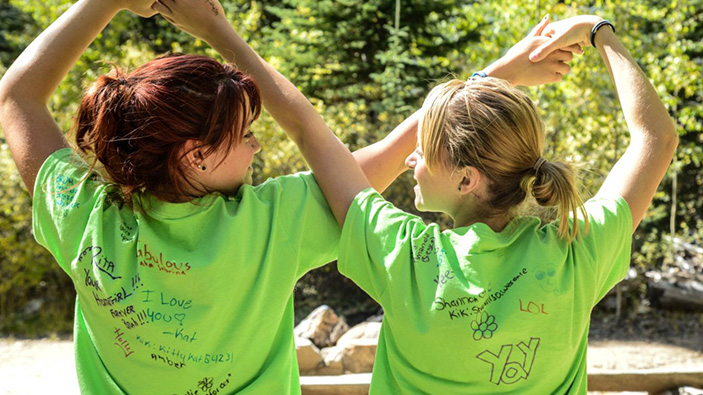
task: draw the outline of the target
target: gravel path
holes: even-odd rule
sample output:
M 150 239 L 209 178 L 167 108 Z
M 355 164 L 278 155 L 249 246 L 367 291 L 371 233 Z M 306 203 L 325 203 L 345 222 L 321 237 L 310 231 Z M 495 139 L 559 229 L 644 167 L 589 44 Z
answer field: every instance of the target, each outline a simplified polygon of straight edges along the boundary
M 68 340 L 13 340 L 0 338 L 0 394 L 27 395 L 50 393 L 64 395 L 78 394 L 78 387 L 76 378 L 72 342 Z M 703 351 L 663 344 L 640 342 L 606 341 L 593 341 L 589 346 L 588 359 L 590 368 L 611 369 L 638 369 L 703 367 Z

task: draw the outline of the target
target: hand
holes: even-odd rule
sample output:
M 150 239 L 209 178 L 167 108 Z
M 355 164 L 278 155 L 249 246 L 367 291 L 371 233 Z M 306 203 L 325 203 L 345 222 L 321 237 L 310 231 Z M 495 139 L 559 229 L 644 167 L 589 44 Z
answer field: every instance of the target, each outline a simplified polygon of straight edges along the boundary
M 532 62 L 528 59 L 528 55 L 536 49 L 550 41 L 550 38 L 541 35 L 549 23 L 549 16 L 546 17 L 523 39 L 512 47 L 502 58 L 487 67 L 484 71 L 490 76 L 507 80 L 514 85 L 532 86 L 560 81 L 564 75 L 570 72 L 570 66 L 566 63 L 572 61 L 574 53 L 580 54 L 584 51 L 577 45 L 571 45 L 560 47 L 551 53 L 538 63 Z
M 594 15 L 582 15 L 549 24 L 542 32 L 543 36 L 549 37 L 549 41 L 541 45 L 531 53 L 529 57 L 532 62 L 538 62 L 544 59 L 557 49 L 573 45 L 578 45 L 582 47 L 591 46 L 590 39 L 591 30 L 595 25 L 603 19 Z
M 218 0 L 159 0 L 154 2 L 152 8 L 159 13 L 168 21 L 183 31 L 195 37 L 208 41 L 216 29 L 224 23 L 227 27 L 231 27 L 226 18 L 223 7 Z
M 155 0 L 118 0 L 117 2 L 122 9 L 126 9 L 142 17 L 148 18 L 156 14 L 157 12 L 151 8 Z

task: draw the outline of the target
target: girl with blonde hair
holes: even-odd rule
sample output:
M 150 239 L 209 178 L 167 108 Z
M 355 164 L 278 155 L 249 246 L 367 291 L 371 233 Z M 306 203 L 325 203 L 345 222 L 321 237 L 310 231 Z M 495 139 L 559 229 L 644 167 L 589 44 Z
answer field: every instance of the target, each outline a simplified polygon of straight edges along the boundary
M 631 234 L 639 224 L 671 160 L 678 141 L 674 125 L 652 85 L 614 34 L 613 24 L 595 16 L 581 16 L 548 25 L 542 33 L 549 38 L 532 52 L 531 60 L 538 61 L 569 45 L 596 46 L 612 77 L 631 136 L 630 145 L 612 169 L 595 197 L 582 204 L 571 165 L 544 158 L 544 125 L 529 97 L 509 84 L 489 77 L 443 83 L 430 92 L 419 114 L 417 149 L 405 159 L 417 182 L 414 190 L 417 209 L 446 213 L 454 220 L 454 228 L 445 231 L 395 207 L 368 185 L 352 156 L 322 130 L 308 129 L 304 138 L 311 144 L 301 150 L 319 150 L 332 159 L 315 174 L 335 216 L 343 224 L 338 267 L 383 306 L 385 312 L 374 366 L 371 394 L 414 393 L 527 393 L 584 394 L 587 390 L 586 354 L 590 316 L 593 306 L 624 276 L 629 267 Z M 557 208 L 558 220 L 543 226 L 539 218 L 516 215 L 516 208 L 531 194 L 540 205 Z
M 595 16 L 581 16 L 550 24 L 543 33 L 550 38 L 530 55 L 535 62 L 564 45 L 596 46 L 612 77 L 632 139 L 626 151 L 611 170 L 595 197 L 582 204 L 571 165 L 544 158 L 544 125 L 529 97 L 506 82 L 488 78 L 450 81 L 433 88 L 422 107 L 418 129 L 418 147 L 405 161 L 415 174 L 415 206 L 422 211 L 446 212 L 454 221 L 454 228 L 444 231 L 394 207 L 374 190 L 348 186 L 345 205 L 337 206 L 330 200 L 331 207 L 346 215 L 340 245 L 339 268 L 383 306 L 385 314 L 379 340 L 370 393 L 583 394 L 587 392 L 586 352 L 591 309 L 628 272 L 632 234 L 641 220 L 671 160 L 678 141 L 674 125 L 652 85 L 614 34 L 613 24 Z M 538 218 L 516 215 L 516 208 L 531 194 L 541 206 L 557 207 L 558 219 L 543 226 Z

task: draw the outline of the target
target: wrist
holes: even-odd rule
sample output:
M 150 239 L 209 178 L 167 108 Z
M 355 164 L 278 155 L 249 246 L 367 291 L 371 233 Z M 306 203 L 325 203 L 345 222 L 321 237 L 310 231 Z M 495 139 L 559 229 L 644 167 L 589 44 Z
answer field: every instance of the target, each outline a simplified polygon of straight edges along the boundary
M 595 36 L 593 42 L 596 48 L 600 49 L 606 46 L 610 45 L 613 39 L 617 39 L 614 31 L 605 25 L 603 28 L 599 29 L 598 33 Z
M 482 70 L 487 76 L 491 77 L 505 80 L 509 82 L 514 85 L 516 85 L 515 77 L 509 68 L 507 64 L 505 64 L 503 58 L 501 58 L 488 66 Z
M 93 0 L 86 0 L 91 1 L 99 4 L 104 7 L 106 11 L 116 14 L 123 10 L 128 10 L 128 6 L 124 0 L 111 0 L 107 1 Z
M 201 32 L 198 37 L 212 46 L 213 48 L 217 46 L 227 45 L 231 41 L 233 36 L 239 36 L 226 19 L 223 21 L 219 20 L 214 23 L 205 31 Z
M 601 20 L 593 26 L 591 30 L 589 39 L 592 46 L 596 48 L 596 43 L 595 41 L 598 36 L 604 34 L 604 31 L 609 30 L 613 33 L 615 32 L 615 28 L 611 22 L 607 20 Z

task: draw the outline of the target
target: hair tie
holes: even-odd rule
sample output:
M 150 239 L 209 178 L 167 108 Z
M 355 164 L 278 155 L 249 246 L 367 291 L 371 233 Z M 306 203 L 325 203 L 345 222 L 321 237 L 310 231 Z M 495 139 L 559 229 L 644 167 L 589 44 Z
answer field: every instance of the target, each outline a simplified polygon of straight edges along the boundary
M 535 163 L 533 167 L 535 171 L 535 173 L 538 173 L 541 168 L 541 167 L 546 161 L 546 159 L 542 157 L 540 157 Z

